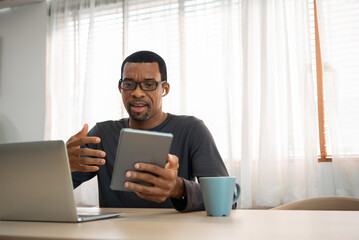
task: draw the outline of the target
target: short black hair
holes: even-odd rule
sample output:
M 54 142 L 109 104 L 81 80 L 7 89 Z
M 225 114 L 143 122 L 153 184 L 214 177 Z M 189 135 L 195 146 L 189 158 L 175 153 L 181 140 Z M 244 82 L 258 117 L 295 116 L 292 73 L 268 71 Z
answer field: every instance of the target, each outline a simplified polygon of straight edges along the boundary
M 161 81 L 163 81 L 167 82 L 167 73 L 166 64 L 162 57 L 155 53 L 150 51 L 140 51 L 133 53 L 126 58 L 123 62 L 121 68 L 121 78 L 122 80 L 124 67 L 127 62 L 136 63 L 150 63 L 154 62 L 158 63 L 159 69 L 159 71 L 161 75 Z

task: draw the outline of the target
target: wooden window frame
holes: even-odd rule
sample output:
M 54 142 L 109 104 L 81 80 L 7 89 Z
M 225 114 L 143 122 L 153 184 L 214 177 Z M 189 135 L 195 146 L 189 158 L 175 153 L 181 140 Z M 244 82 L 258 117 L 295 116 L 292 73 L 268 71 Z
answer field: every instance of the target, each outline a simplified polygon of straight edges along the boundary
M 318 158 L 318 162 L 332 162 L 332 157 L 327 154 L 326 144 L 325 123 L 324 101 L 323 68 L 321 53 L 319 33 L 318 26 L 317 9 L 316 0 L 314 0 L 314 4 L 315 38 L 316 63 L 317 86 L 318 108 L 318 118 L 319 132 L 320 154 Z

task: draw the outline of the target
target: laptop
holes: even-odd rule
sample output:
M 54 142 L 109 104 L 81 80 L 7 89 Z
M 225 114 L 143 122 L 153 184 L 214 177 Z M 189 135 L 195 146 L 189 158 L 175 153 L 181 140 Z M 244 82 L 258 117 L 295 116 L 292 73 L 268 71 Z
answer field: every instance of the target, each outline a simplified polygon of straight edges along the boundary
M 85 213 L 81 209 L 81 215 L 78 214 L 75 204 L 72 181 L 66 148 L 64 141 L 41 141 L 39 142 L 31 142 L 0 144 L 0 220 L 46 221 L 63 222 L 80 222 L 119 216 L 121 213 Z

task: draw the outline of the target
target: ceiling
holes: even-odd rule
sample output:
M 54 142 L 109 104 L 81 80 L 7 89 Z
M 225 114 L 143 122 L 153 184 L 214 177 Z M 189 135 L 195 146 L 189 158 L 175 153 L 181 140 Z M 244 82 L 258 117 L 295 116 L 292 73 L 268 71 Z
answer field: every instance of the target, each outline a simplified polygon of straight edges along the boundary
M 10 8 L 27 4 L 36 3 L 42 2 L 44 0 L 0 0 L 0 9 L 6 8 Z

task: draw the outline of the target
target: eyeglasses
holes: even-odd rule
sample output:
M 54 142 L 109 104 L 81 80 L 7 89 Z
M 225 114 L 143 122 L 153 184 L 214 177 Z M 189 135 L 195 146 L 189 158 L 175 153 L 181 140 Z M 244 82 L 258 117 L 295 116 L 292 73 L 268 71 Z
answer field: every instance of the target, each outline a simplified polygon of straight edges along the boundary
M 136 82 L 131 80 L 122 80 L 122 78 L 119 82 L 119 85 L 121 89 L 126 90 L 135 90 L 137 87 L 137 85 L 140 85 L 141 90 L 146 91 L 152 91 L 156 90 L 157 86 L 166 82 L 167 81 L 162 81 L 158 82 L 150 80 L 140 82 Z

